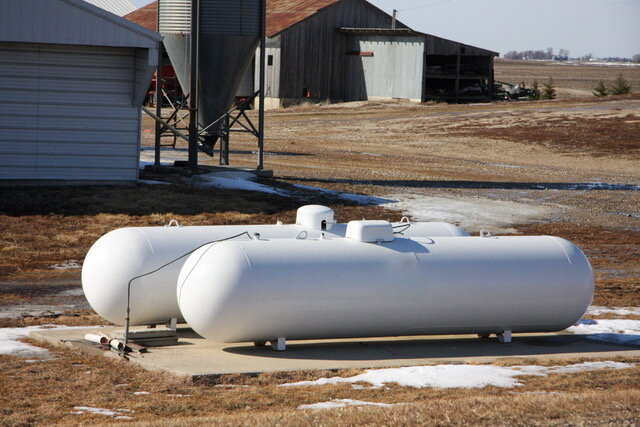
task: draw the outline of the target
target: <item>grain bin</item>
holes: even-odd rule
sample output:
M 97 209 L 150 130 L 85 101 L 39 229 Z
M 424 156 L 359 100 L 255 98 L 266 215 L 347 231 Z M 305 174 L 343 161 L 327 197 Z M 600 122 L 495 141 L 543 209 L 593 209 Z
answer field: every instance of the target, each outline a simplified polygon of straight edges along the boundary
M 232 102 L 246 71 L 251 63 L 260 39 L 261 19 L 261 0 L 198 0 L 199 4 L 197 65 L 198 63 L 198 120 L 201 128 L 205 128 L 222 116 L 228 109 Z M 159 31 L 164 37 L 164 44 L 184 93 L 189 95 L 190 87 L 192 20 L 192 0 L 159 0 Z M 211 126 L 208 133 L 214 132 L 220 126 Z

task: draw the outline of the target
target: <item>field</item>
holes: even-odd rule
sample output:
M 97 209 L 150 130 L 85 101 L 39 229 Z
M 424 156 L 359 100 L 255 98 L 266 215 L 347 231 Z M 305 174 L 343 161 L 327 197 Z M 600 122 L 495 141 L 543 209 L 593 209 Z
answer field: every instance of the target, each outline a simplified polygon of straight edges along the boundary
M 333 207 L 340 222 L 366 217 L 399 220 L 404 213 L 420 220 L 453 220 L 474 233 L 487 229 L 497 234 L 556 235 L 572 240 L 586 252 L 596 272 L 595 306 L 640 307 L 640 95 L 602 99 L 590 97 L 541 102 L 515 102 L 478 105 L 413 104 L 396 101 L 296 107 L 268 112 L 266 166 L 274 171 L 274 179 L 260 179 L 260 183 L 291 192 L 292 197 L 200 186 L 179 175 L 143 173 L 145 180 L 165 180 L 172 185 L 160 185 L 147 181 L 135 187 L 86 187 L 0 188 L 0 328 L 48 324 L 95 325 L 105 323 L 88 308 L 79 292 L 79 266 L 90 245 L 107 230 L 132 225 L 164 225 L 174 218 L 187 225 L 292 222 L 300 204 L 321 203 Z M 640 367 L 525 377 L 522 386 L 459 389 L 417 388 L 389 385 L 376 389 L 354 389 L 349 384 L 286 388 L 278 384 L 330 376 L 353 376 L 361 371 L 317 372 L 222 377 L 215 384 L 190 382 L 140 370 L 122 362 L 92 357 L 65 349 L 51 348 L 53 360 L 30 362 L 22 358 L 0 355 L 0 425 L 129 422 L 76 409 L 82 406 L 112 409 L 141 423 L 253 425 L 454 424 L 506 425 L 539 424 L 598 424 L 635 425 L 640 417 Z M 543 79 L 552 71 L 562 89 L 586 92 L 604 69 L 613 79 L 619 70 L 606 67 L 584 70 L 567 66 L 527 65 L 526 72 L 518 72 L 519 64 L 497 63 L 497 80 Z M 296 410 L 299 405 L 336 400 L 347 399 L 400 405 L 385 407 L 351 407 L 322 411 Z M 252 167 L 255 158 L 253 142 L 241 137 L 232 141 L 231 164 Z M 331 193 L 293 186 L 300 185 L 378 197 L 379 201 L 365 207 Z M 586 360 L 508 359 L 498 366 L 576 364 Z M 144 119 L 143 146 L 152 146 L 151 121 Z M 164 153 L 165 159 L 185 156 L 184 146 Z M 639 361 L 625 358 L 614 361 L 635 364 Z M 215 160 L 201 156 L 205 164 L 215 164 Z M 615 317 L 640 320 L 635 314 Z
M 517 61 L 497 59 L 495 63 L 495 80 L 515 84 L 523 82 L 530 88 L 534 80 L 538 81 L 541 85 L 551 77 L 554 81 L 558 89 L 558 97 L 562 99 L 580 97 L 591 97 L 596 84 L 602 79 L 609 88 L 620 73 L 629 83 L 635 93 L 640 91 L 640 66 L 620 65 L 581 65 L 570 63 L 539 61 Z

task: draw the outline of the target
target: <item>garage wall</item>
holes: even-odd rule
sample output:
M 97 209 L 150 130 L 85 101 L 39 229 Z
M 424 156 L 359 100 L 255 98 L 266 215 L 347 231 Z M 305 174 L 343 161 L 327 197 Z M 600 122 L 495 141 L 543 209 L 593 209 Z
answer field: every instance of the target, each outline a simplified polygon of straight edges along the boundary
M 138 177 L 139 128 L 140 111 L 134 105 L 136 50 L 131 48 L 88 47 L 0 42 L 0 157 L 0 179 L 71 180 L 94 181 L 135 181 Z

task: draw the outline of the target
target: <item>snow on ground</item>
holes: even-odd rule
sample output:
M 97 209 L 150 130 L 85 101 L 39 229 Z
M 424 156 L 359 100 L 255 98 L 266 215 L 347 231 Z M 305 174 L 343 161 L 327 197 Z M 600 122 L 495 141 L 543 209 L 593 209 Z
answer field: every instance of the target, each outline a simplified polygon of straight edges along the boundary
M 445 197 L 432 197 L 419 194 L 404 193 L 391 195 L 387 197 L 397 201 L 380 205 L 386 208 L 400 211 L 405 215 L 411 216 L 415 221 L 441 221 L 453 223 L 459 223 L 464 228 L 475 230 L 485 227 L 508 227 L 513 224 L 527 222 L 544 218 L 550 213 L 550 209 L 540 206 L 533 206 L 521 203 L 466 197 L 451 198 Z
M 168 148 L 163 148 L 161 154 L 161 165 L 173 165 L 175 161 L 186 161 L 188 157 L 188 149 Z M 140 150 L 139 167 L 141 170 L 146 166 L 155 164 L 155 147 L 145 147 Z
M 69 290 L 62 291 L 56 294 L 58 296 L 64 297 L 69 296 L 84 296 L 84 292 L 82 288 L 80 287 L 76 287 L 78 288 L 67 289 Z
M 477 229 L 484 227 L 507 227 L 515 223 L 520 223 L 543 218 L 549 213 L 549 209 L 538 206 L 532 206 L 520 203 L 476 198 L 460 198 L 432 197 L 414 193 L 393 194 L 384 198 L 372 196 L 342 192 L 304 185 L 292 184 L 293 188 L 320 193 L 363 205 L 377 205 L 409 215 L 419 221 L 434 221 L 459 222 L 462 226 Z M 286 190 L 255 182 L 256 175 L 248 172 L 230 171 L 197 176 L 201 185 L 221 188 L 254 191 L 276 194 L 287 197 L 294 196 L 292 192 Z
M 0 328 L 0 354 L 28 358 L 37 357 L 40 359 L 52 359 L 51 353 L 46 349 L 22 342 L 20 340 L 29 336 L 30 333 L 37 330 L 52 329 L 73 329 L 78 327 L 71 327 L 56 325 L 44 325 L 40 326 L 32 326 L 20 328 Z
M 332 409 L 344 407 L 349 406 L 373 406 L 384 407 L 395 406 L 390 404 L 371 402 L 349 399 L 334 399 L 334 400 L 312 404 L 307 404 L 301 405 L 296 408 L 301 410 L 310 409 Z
M 595 306 L 591 306 L 588 310 L 586 314 L 594 316 L 605 315 L 617 315 L 622 316 L 633 315 L 640 316 L 640 307 L 615 307 Z
M 604 369 L 621 369 L 633 367 L 634 364 L 606 361 L 608 362 L 589 362 L 564 366 L 520 366 L 504 367 L 489 365 L 452 365 L 420 366 L 397 368 L 367 370 L 365 373 L 350 377 L 343 377 L 321 378 L 317 380 L 292 383 L 281 385 L 286 387 L 299 386 L 309 386 L 348 383 L 354 385 L 362 382 L 371 384 L 371 388 L 379 388 L 389 383 L 395 383 L 401 386 L 420 388 L 428 387 L 439 388 L 479 388 L 490 386 L 510 388 L 524 384 L 515 377 L 526 376 L 545 376 L 558 373 L 571 373 Z
M 47 268 L 52 269 L 59 270 L 74 269 L 78 269 L 82 268 L 81 262 L 77 260 L 70 260 L 65 262 L 51 265 Z
M 267 185 L 255 182 L 256 176 L 255 174 L 249 172 L 235 171 L 231 171 L 227 172 L 217 172 L 197 176 L 199 186 L 211 186 L 219 188 L 262 192 L 271 194 L 275 194 L 284 196 L 288 196 L 291 194 L 283 190 Z
M 121 409 L 111 410 L 102 408 L 98 408 L 85 406 L 75 406 L 72 414 L 76 414 L 81 415 L 87 413 L 95 415 L 101 415 L 113 417 L 116 419 L 129 420 L 133 417 L 124 414 L 133 412 L 127 409 Z
M 575 325 L 567 329 L 567 331 L 575 334 L 586 335 L 586 338 L 593 340 L 618 344 L 640 346 L 640 320 L 616 319 L 582 319 Z
M 328 196 L 339 198 L 363 205 L 379 205 L 391 203 L 395 203 L 395 200 L 394 200 L 372 196 L 357 194 L 340 192 L 317 187 L 295 184 L 290 184 L 295 188 L 322 193 Z

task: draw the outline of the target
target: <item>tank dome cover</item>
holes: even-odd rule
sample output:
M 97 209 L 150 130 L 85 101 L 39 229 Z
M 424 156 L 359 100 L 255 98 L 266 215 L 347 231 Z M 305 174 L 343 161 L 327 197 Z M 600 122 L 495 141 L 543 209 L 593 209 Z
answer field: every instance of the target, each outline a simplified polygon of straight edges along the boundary
M 309 205 L 301 207 L 297 211 L 296 224 L 299 225 L 316 230 L 329 230 L 335 224 L 334 211 L 328 207 L 320 205 Z
M 392 226 L 389 222 L 380 220 L 364 220 L 362 221 L 350 221 L 347 226 L 346 237 L 362 242 L 368 243 L 385 242 L 390 242 L 394 240 L 393 230 Z

